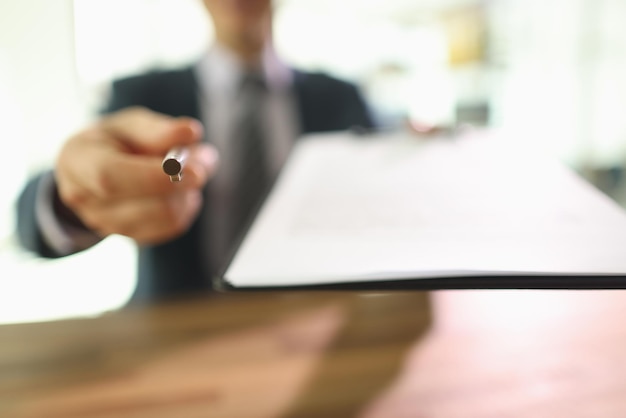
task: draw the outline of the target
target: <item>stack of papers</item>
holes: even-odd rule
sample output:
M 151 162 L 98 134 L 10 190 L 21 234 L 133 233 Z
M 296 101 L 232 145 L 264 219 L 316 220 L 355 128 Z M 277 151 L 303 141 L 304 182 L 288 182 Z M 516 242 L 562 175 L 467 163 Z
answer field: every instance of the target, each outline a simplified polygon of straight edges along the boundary
M 364 138 L 342 133 L 307 137 L 299 141 L 277 183 L 221 279 L 233 288 L 283 287 L 428 279 L 449 277 L 522 276 L 609 276 L 626 274 L 626 215 L 620 207 L 560 163 L 506 142 L 497 136 L 476 134 L 452 140 L 420 140 L 407 134 L 379 135 Z

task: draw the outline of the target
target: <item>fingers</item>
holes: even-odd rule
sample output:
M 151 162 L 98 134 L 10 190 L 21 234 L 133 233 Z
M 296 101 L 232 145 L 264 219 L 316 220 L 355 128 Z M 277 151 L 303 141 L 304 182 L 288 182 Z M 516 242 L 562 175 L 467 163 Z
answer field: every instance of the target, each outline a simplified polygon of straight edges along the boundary
M 193 187 L 198 185 L 202 186 L 216 174 L 219 163 L 218 151 L 212 146 L 208 144 L 199 144 L 191 147 L 190 146 L 188 158 L 183 169 L 183 178 L 181 184 Z M 164 174 L 162 168 L 160 173 Z
M 163 156 L 158 157 L 126 154 L 101 154 L 102 159 L 98 165 L 100 171 L 92 178 L 93 184 L 89 185 L 97 192 L 99 197 L 104 197 L 113 199 L 166 194 L 179 189 L 200 189 L 214 173 L 217 166 L 217 152 L 209 144 L 199 144 L 191 147 L 188 159 L 183 170 L 183 181 L 179 183 L 172 183 L 163 171 L 161 164 Z
M 81 199 L 91 198 L 102 200 L 115 200 L 168 194 L 181 189 L 200 189 L 214 175 L 217 168 L 218 156 L 214 148 L 207 144 L 198 144 L 191 147 L 188 159 L 183 171 L 183 181 L 179 183 L 172 183 L 161 167 L 162 157 L 150 156 L 113 152 L 92 152 L 88 158 L 83 153 L 84 161 L 76 161 L 75 169 L 68 172 L 68 176 L 72 177 L 71 188 L 63 191 L 68 195 L 79 193 Z
M 178 191 L 165 197 L 152 197 L 125 201 L 108 205 L 92 207 L 85 211 L 83 221 L 93 230 L 103 236 L 118 234 L 130 237 L 140 244 L 156 244 L 174 238 L 187 230 L 196 216 L 201 206 L 202 201 L 201 192 L 197 190 Z
M 176 118 L 153 112 L 147 109 L 137 107 L 118 112 L 107 117 L 100 121 L 99 127 L 111 136 L 117 139 L 134 151 L 144 154 L 163 155 L 172 147 L 178 145 L 188 145 L 199 141 L 202 137 L 202 125 L 195 119 L 184 117 Z

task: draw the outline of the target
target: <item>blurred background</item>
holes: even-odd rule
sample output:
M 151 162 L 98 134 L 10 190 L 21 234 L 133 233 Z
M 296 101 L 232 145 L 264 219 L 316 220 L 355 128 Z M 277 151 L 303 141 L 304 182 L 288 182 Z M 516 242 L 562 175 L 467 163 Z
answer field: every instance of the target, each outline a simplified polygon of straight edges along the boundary
M 308 70 L 321 70 L 359 83 L 380 122 L 389 127 L 402 126 L 407 119 L 426 125 L 470 124 L 498 129 L 511 139 L 524 142 L 572 167 L 621 204 L 626 206 L 626 187 L 621 178 L 626 159 L 626 60 L 626 1 L 614 0 L 276 0 L 275 45 L 289 64 Z M 9 151 L 3 162 L 4 175 L 0 205 L 0 323 L 36 321 L 99 314 L 123 305 L 134 289 L 135 251 L 130 241 L 113 236 L 87 252 L 60 260 L 40 260 L 18 250 L 14 239 L 15 198 L 29 176 L 51 165 L 64 140 L 96 115 L 112 79 L 158 67 L 176 67 L 194 62 L 205 50 L 213 35 L 200 0 L 0 0 L 0 121 L 2 142 Z

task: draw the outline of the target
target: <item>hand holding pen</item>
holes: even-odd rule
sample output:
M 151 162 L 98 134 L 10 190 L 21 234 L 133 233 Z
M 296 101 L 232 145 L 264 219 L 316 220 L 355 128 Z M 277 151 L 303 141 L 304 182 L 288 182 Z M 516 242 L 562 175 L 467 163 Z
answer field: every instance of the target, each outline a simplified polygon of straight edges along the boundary
M 112 114 L 68 140 L 61 150 L 55 169 L 55 177 L 60 201 L 68 208 L 88 227 L 102 236 L 120 234 L 133 238 L 140 244 L 155 244 L 169 240 L 183 233 L 196 217 L 202 202 L 202 188 L 215 172 L 217 164 L 217 152 L 210 145 L 200 143 L 202 136 L 202 125 L 192 118 L 173 118 L 141 108 L 133 108 Z M 179 146 L 177 156 L 180 166 L 174 177 L 177 182 L 170 181 L 163 173 L 163 155 Z

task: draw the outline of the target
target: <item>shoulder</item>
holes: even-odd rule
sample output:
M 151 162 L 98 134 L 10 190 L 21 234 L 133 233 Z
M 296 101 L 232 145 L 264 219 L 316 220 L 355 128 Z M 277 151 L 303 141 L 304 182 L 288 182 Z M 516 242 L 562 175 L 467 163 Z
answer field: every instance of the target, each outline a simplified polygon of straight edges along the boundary
M 373 123 L 368 107 L 359 89 L 356 84 L 322 72 L 305 72 L 295 70 L 294 75 L 294 87 L 300 108 L 302 128 L 304 133 L 344 130 L 355 126 L 372 127 Z
M 132 106 L 143 106 L 162 113 L 177 115 L 187 114 L 195 111 L 194 107 L 196 84 L 193 67 L 189 66 L 177 69 L 156 69 L 147 72 L 118 79 L 112 82 L 110 100 L 103 113 L 107 113 Z
M 298 70 L 294 70 L 294 84 L 298 87 L 314 90 L 323 89 L 344 92 L 353 92 L 357 91 L 357 86 L 353 83 L 343 79 L 328 74 L 324 72 L 309 72 Z
M 296 70 L 294 73 L 294 88 L 298 96 L 303 100 L 334 107 L 341 106 L 349 106 L 362 101 L 362 96 L 360 88 L 354 83 L 323 72 L 307 72 Z
M 145 91 L 151 91 L 156 88 L 161 88 L 168 85 L 177 84 L 181 82 L 192 82 L 194 78 L 192 66 L 175 69 L 155 69 L 139 74 L 135 74 L 114 80 L 112 84 L 114 90 L 123 91 L 134 91 L 138 92 Z

